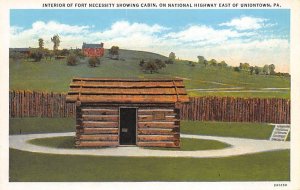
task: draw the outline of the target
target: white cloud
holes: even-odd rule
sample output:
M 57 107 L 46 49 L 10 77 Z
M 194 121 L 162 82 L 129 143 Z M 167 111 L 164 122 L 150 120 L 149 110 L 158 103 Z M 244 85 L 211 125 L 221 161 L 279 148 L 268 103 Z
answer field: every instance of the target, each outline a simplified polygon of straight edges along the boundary
M 226 26 L 233 27 L 238 30 L 254 30 L 259 29 L 263 27 L 264 27 L 265 23 L 267 20 L 268 19 L 252 17 L 246 16 L 244 16 L 240 18 L 235 18 L 228 22 L 222 23 L 218 25 L 222 26 Z
M 155 33 L 159 33 L 165 30 L 167 30 L 168 29 L 159 25 L 155 24 L 151 26 L 146 24 L 140 23 L 132 23 L 132 24 L 127 21 L 118 21 L 113 24 L 110 29 L 98 34 L 100 36 L 108 38 L 113 38 L 117 36 L 122 37 L 127 37 L 133 34 L 141 34 L 150 35 Z
M 229 29 L 219 29 L 219 30 L 203 25 L 193 25 L 195 26 L 191 26 L 186 29 L 179 32 L 173 32 L 166 35 L 167 38 L 181 42 L 185 44 L 190 43 L 195 46 L 196 45 L 200 45 L 202 46 L 210 44 L 217 44 L 222 43 L 230 39 L 235 38 L 243 37 L 247 37 L 255 35 L 255 33 L 251 32 L 239 32 Z
M 10 27 L 10 33 L 11 35 L 16 34 L 23 30 L 23 28 L 18 26 L 14 26 Z
M 53 21 L 45 22 L 39 21 L 37 21 L 32 24 L 31 28 L 27 29 L 21 28 L 17 26 L 13 26 L 10 28 L 11 32 L 10 37 L 10 47 L 33 47 L 37 46 L 38 37 L 39 38 L 43 38 L 45 41 L 45 46 L 47 47 L 51 47 L 51 40 L 50 40 L 53 35 L 58 34 L 61 36 L 67 37 L 79 37 L 88 33 L 90 27 L 88 26 L 84 26 L 72 25 L 62 24 L 58 22 Z M 76 41 L 77 38 L 72 39 Z M 64 40 L 63 38 L 62 41 Z
M 237 65 L 241 62 L 248 62 L 254 65 L 274 64 L 283 71 L 288 71 L 289 49 L 289 43 L 287 39 L 281 38 L 274 36 L 260 36 L 260 40 L 255 38 L 257 34 L 262 35 L 256 31 L 246 31 L 230 29 L 219 29 L 203 25 L 193 25 L 179 31 L 175 31 L 171 29 L 157 24 L 151 25 L 143 23 L 131 23 L 127 21 L 119 21 L 112 24 L 109 28 L 102 30 L 95 30 L 95 27 L 91 26 L 68 25 L 52 21 L 46 22 L 37 21 L 33 23 L 31 28 L 26 29 L 15 26 L 11 26 L 10 47 L 38 47 L 38 38 L 44 38 L 46 47 L 51 49 L 53 45 L 50 39 L 53 35 L 58 34 L 61 38 L 60 48 L 80 48 L 83 42 L 92 43 L 98 43 L 103 42 L 106 48 L 116 45 L 123 49 L 130 49 L 148 51 L 168 55 L 171 51 L 175 52 L 177 56 L 183 59 L 196 60 L 198 55 L 202 55 L 209 59 L 215 58 L 219 61 L 223 60 L 232 65 Z

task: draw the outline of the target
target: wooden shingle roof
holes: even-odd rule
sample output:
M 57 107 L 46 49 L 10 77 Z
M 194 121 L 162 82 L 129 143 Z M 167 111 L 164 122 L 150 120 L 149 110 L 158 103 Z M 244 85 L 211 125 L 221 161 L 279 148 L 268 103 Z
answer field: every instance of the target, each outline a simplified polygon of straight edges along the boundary
M 118 79 L 96 78 L 74 78 L 70 85 L 70 89 L 66 98 L 67 102 L 74 102 L 78 101 L 84 103 L 165 103 L 188 102 L 189 100 L 182 79 Z

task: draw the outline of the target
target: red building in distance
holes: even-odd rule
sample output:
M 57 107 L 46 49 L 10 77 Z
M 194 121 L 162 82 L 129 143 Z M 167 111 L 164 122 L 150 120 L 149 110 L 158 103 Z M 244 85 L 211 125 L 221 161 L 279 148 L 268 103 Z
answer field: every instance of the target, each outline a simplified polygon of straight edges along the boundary
M 88 57 L 102 57 L 104 54 L 104 45 L 103 43 L 97 44 L 91 44 L 83 43 L 82 48 L 83 54 Z

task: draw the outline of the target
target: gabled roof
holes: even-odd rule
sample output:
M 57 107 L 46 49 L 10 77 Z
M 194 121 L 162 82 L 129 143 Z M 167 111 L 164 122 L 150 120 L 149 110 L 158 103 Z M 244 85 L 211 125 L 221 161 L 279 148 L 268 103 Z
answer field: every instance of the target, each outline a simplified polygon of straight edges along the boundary
M 182 79 L 119 79 L 97 78 L 74 78 L 70 85 L 70 89 L 66 98 L 67 102 L 74 102 L 79 101 L 83 103 L 151 103 L 165 103 L 188 102 L 189 100 Z
M 103 48 L 103 43 L 97 44 L 91 44 L 83 43 L 82 48 L 82 49 L 87 48 Z

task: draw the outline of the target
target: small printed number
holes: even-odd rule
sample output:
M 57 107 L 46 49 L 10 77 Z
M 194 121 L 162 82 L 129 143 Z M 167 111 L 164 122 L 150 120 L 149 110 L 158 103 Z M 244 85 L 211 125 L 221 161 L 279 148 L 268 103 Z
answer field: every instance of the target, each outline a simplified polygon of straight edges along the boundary
M 274 184 L 274 187 L 286 187 L 288 185 L 286 184 Z

